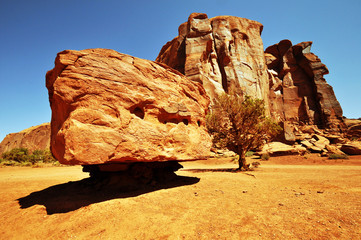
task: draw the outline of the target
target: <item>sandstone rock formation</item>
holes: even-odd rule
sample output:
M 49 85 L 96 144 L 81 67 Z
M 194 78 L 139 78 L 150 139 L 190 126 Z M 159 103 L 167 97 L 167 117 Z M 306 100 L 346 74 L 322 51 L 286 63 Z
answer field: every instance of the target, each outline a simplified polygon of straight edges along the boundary
M 357 141 L 348 143 L 342 145 L 341 150 L 345 153 L 349 155 L 361 155 L 361 142 L 355 142 Z
M 347 127 L 347 135 L 349 139 L 357 140 L 355 139 L 361 140 L 361 119 L 346 119 L 348 118 L 344 119 L 345 123 Z
M 189 17 L 187 22 L 180 25 L 179 30 L 179 35 L 171 41 L 164 45 L 159 54 L 156 61 L 164 63 L 186 75 L 191 80 L 202 83 L 211 99 L 224 92 L 235 91 L 241 94 L 252 96 L 252 97 L 265 99 L 267 107 L 268 105 L 268 77 L 265 60 L 262 40 L 260 36 L 263 28 L 262 24 L 255 21 L 237 17 L 225 16 L 221 16 L 208 19 L 207 14 L 197 13 L 193 13 Z
M 261 35 L 263 26 L 258 22 L 242 18 L 227 16 L 216 17 L 209 19 L 206 14 L 194 13 L 189 16 L 188 21 L 180 25 L 178 36 L 163 46 L 156 61 L 164 63 L 186 75 L 191 80 L 202 83 L 211 99 L 216 98 L 218 94 L 232 90 L 244 95 L 264 99 L 267 112 L 272 118 L 282 124 L 284 128 L 283 141 L 292 143 L 296 141 L 295 126 L 305 125 L 314 125 L 322 129 L 327 129 L 335 133 L 344 131 L 345 127 L 342 117 L 342 109 L 336 98 L 332 88 L 323 77 L 329 71 L 316 55 L 310 52 L 312 42 L 303 42 L 293 46 L 290 40 L 284 40 L 279 43 L 268 47 L 264 53 Z
M 271 142 L 269 143 L 264 145 L 261 151 L 261 152 L 258 153 L 259 155 L 268 154 L 271 156 L 275 156 L 292 155 L 301 155 L 306 153 L 306 148 L 299 145 L 292 146 L 279 142 Z
M 50 123 L 44 123 L 38 126 L 34 126 L 16 133 L 12 133 L 7 135 L 0 144 L 0 154 L 11 150 L 15 148 L 27 148 L 31 152 L 35 150 L 42 150 L 50 148 Z
M 332 88 L 322 76 L 328 73 L 328 69 L 320 60 L 316 55 L 310 52 L 312 42 L 303 42 L 293 46 L 290 40 L 283 40 L 279 43 L 269 47 L 265 50 L 265 56 L 270 75 L 270 109 L 274 118 L 281 122 L 310 124 L 329 129 L 335 132 L 339 132 L 345 128 L 342 116 L 342 110 L 340 105 L 336 98 Z
M 175 160 L 180 161 L 186 160 L 201 159 L 208 155 L 211 145 L 211 140 L 205 128 L 205 115 L 210 101 L 204 89 L 200 83 L 190 81 L 177 71 L 162 64 L 125 55 L 112 50 L 100 49 L 91 49 L 80 51 L 68 50 L 58 53 L 55 62 L 55 67 L 46 74 L 46 83 L 49 93 L 49 99 L 52 111 L 51 130 L 51 150 L 56 159 L 63 164 L 83 164 L 81 165 L 112 163 L 150 162 Z

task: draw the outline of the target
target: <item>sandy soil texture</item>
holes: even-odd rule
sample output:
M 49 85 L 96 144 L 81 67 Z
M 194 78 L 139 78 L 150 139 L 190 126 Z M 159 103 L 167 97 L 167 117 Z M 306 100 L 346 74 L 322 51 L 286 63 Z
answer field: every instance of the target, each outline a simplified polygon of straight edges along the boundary
M 352 157 L 348 160 L 330 160 L 313 156 L 303 157 L 297 156 L 273 157 L 268 161 L 261 161 L 261 166 L 254 171 L 245 173 L 231 173 L 227 169 L 237 166 L 228 159 L 215 159 L 204 161 L 181 163 L 185 167 L 177 172 L 179 176 L 175 181 L 130 192 L 89 190 L 83 179 L 89 176 L 78 167 L 22 168 L 10 167 L 0 168 L 0 239 L 361 239 L 361 157 Z

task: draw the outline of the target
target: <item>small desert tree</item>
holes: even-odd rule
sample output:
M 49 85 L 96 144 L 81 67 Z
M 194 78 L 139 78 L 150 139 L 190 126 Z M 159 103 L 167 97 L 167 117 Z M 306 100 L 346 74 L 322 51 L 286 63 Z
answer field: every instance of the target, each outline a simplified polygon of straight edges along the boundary
M 211 113 L 206 116 L 207 127 L 210 133 L 213 137 L 213 142 L 216 146 L 225 147 L 239 155 L 239 159 L 238 161 L 240 170 L 247 170 L 249 168 L 246 162 L 246 152 L 261 146 L 280 131 L 280 126 L 266 117 L 265 110 L 264 101 L 259 99 L 253 99 L 249 97 L 242 98 L 235 94 L 230 95 L 226 94 L 222 94 L 215 102 L 212 108 Z

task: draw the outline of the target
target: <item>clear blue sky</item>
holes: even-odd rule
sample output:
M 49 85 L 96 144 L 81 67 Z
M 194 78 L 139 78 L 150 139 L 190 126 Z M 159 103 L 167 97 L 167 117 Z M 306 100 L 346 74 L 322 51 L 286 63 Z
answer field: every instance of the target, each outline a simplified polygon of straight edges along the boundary
M 346 117 L 353 118 L 361 118 L 361 81 L 359 72 L 361 68 L 361 0 L 307 0 L 299 1 L 255 0 L 251 1 L 233 0 L 173 0 L 133 1 L 115 0 L 64 0 L 60 1 L 46 0 L 0 0 L 0 142 L 8 133 L 17 132 L 29 127 L 50 121 L 51 113 L 45 81 L 45 73 L 54 67 L 54 60 L 58 52 L 67 49 L 107 48 L 142 58 L 154 60 L 163 45 L 177 35 L 178 26 L 187 20 L 190 13 L 195 12 L 207 13 L 209 17 L 229 15 L 247 18 L 261 22 L 264 26 L 262 37 L 265 47 L 272 45 L 283 39 L 289 39 L 295 44 L 304 41 L 314 41 L 312 50 L 330 70 L 330 74 L 325 76 L 327 81 L 334 89 Z

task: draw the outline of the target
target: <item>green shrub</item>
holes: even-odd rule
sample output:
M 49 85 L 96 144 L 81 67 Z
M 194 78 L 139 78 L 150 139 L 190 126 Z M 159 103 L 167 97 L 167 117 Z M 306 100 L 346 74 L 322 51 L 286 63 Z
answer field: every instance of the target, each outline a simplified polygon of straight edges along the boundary
M 2 158 L 0 161 L 0 165 L 5 166 L 33 166 L 34 164 L 45 163 L 53 163 L 53 164 L 57 162 L 53 157 L 49 149 L 43 150 L 36 150 L 31 154 L 29 154 L 29 150 L 26 148 L 15 148 L 11 150 L 2 154 Z
M 254 152 L 252 151 L 247 151 L 245 155 L 246 157 L 250 157 L 254 155 Z
M 33 151 L 32 156 L 31 154 L 32 159 L 33 157 L 32 162 L 40 162 L 49 163 L 56 162 L 56 161 L 53 157 L 49 149 L 45 149 L 47 150 L 37 150 Z
M 331 154 L 327 157 L 330 159 L 348 159 L 348 155 L 344 154 Z
M 267 152 L 266 154 L 262 154 L 261 159 L 266 161 L 269 160 L 270 156 Z
M 18 162 L 23 162 L 28 161 L 28 149 L 24 148 L 15 148 L 10 151 L 6 152 L 2 154 L 2 158 L 5 160 L 10 160 Z
M 0 164 L 0 166 L 17 166 L 21 163 L 11 160 L 5 160 L 3 158 Z

